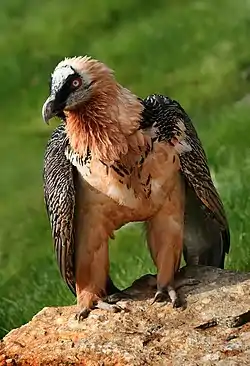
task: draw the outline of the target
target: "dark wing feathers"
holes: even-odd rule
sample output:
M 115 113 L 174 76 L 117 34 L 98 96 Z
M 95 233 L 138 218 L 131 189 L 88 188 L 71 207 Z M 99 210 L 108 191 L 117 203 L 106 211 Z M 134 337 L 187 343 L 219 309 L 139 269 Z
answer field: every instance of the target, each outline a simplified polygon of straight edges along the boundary
M 184 132 L 180 130 L 178 122 L 183 122 L 185 126 L 185 143 L 192 148 L 180 154 L 180 162 L 183 175 L 189 188 L 188 193 L 192 188 L 199 200 L 195 202 L 192 198 L 189 201 L 196 205 L 198 210 L 205 212 L 206 216 L 199 215 L 205 223 L 206 228 L 203 232 L 204 237 L 211 227 L 215 233 L 214 226 L 214 222 L 219 229 L 213 237 L 206 239 L 206 244 L 212 248 L 214 245 L 214 252 L 218 253 L 218 249 L 213 242 L 208 243 L 208 240 L 213 241 L 222 246 L 221 254 L 224 263 L 225 252 L 228 253 L 230 245 L 230 236 L 228 224 L 225 212 L 219 195 L 213 183 L 208 166 L 207 158 L 197 133 L 189 117 L 179 103 L 165 96 L 159 95 L 151 95 L 142 101 L 144 108 L 141 124 L 141 129 L 147 129 L 153 126 L 156 132 L 158 141 L 165 140 L 170 142 L 175 136 L 179 136 Z M 220 263 L 220 260 L 213 260 L 211 266 L 215 263 Z M 192 210 L 190 205 L 187 207 L 188 211 Z M 191 225 L 195 225 L 193 221 Z M 206 262 L 202 261 L 206 264 L 210 264 Z M 190 231 L 188 227 L 186 229 Z
M 180 155 L 180 161 L 182 170 L 184 175 L 187 180 L 188 184 L 194 189 L 198 197 L 209 210 L 210 215 L 215 217 L 223 230 L 228 226 L 227 221 L 222 202 L 218 193 L 212 181 L 211 175 L 208 167 L 207 158 L 201 144 L 200 139 L 199 139 L 192 123 L 188 116 L 185 114 L 183 117 L 186 129 L 186 141 L 191 147 L 191 151 Z
M 75 200 L 74 173 L 72 164 L 66 159 L 65 152 L 68 142 L 65 132 L 64 124 L 60 124 L 53 133 L 49 141 L 45 152 L 43 176 L 44 182 L 44 194 L 47 211 L 51 226 L 57 260 L 61 274 L 71 291 L 75 294 L 74 266 L 73 227 L 73 223 Z

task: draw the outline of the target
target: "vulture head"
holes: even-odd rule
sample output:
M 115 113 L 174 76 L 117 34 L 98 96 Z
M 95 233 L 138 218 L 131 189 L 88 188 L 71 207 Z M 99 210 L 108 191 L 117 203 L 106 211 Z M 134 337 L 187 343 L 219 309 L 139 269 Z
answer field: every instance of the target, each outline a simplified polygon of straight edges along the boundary
M 86 56 L 80 57 L 67 58 L 59 63 L 54 70 L 51 76 L 50 87 L 50 94 L 43 106 L 42 115 L 45 122 L 48 123 L 51 118 L 57 116 L 62 118 L 65 117 L 64 111 L 72 111 L 83 107 L 92 99 L 98 100 L 102 95 L 113 96 L 117 91 L 117 85 L 113 75 L 113 71 L 101 62 Z
M 51 76 L 50 89 L 50 94 L 43 106 L 42 111 L 42 117 L 47 124 L 51 118 L 58 117 L 64 120 L 66 124 L 65 129 L 71 146 L 74 151 L 81 156 L 85 156 L 88 149 L 93 152 L 103 161 L 105 160 L 114 161 L 119 159 L 121 155 L 127 154 L 129 144 L 131 145 L 130 149 L 137 151 L 140 144 L 137 139 L 133 137 L 135 132 L 139 129 L 143 106 L 138 97 L 130 91 L 119 84 L 116 80 L 111 69 L 101 62 L 86 56 L 67 58 L 59 63 L 54 70 Z M 135 144 L 135 148 L 131 146 Z

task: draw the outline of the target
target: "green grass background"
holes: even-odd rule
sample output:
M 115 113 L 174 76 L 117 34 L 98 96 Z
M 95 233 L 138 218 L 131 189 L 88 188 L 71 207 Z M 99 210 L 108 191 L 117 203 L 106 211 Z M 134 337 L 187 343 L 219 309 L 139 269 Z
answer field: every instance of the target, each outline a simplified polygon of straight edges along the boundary
M 13 328 L 27 321 L 44 306 L 72 304 L 74 300 L 59 276 L 54 257 L 49 226 L 43 201 L 42 182 L 43 155 L 46 142 L 55 124 L 49 128 L 43 124 L 41 117 L 41 107 L 48 93 L 48 81 L 50 72 L 63 57 L 88 54 L 105 62 L 115 70 L 119 81 L 142 97 L 154 92 L 163 93 L 179 100 L 194 121 L 206 150 L 213 175 L 226 207 L 231 228 L 232 246 L 225 266 L 239 270 L 250 270 L 250 135 L 249 123 L 250 104 L 249 88 L 250 84 L 250 0 L 153 0 L 127 0 L 122 2 L 115 0 L 76 0 L 72 2 L 64 0 L 1 0 L 0 9 L 0 210 L 0 337 Z M 153 269 L 151 262 L 138 226 L 133 225 L 121 230 L 111 245 L 111 272 L 116 283 L 124 287 L 136 277 Z

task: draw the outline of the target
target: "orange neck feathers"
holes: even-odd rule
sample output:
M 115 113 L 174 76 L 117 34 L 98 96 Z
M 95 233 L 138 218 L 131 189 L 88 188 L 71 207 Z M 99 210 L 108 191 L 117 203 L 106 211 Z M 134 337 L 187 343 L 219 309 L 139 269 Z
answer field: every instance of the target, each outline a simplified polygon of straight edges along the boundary
M 84 104 L 76 110 L 66 111 L 66 130 L 71 146 L 75 152 L 82 156 L 86 154 L 88 146 L 93 155 L 99 159 L 108 162 L 112 162 L 119 159 L 130 151 L 136 150 L 140 149 L 132 137 L 137 135 L 136 131 L 138 130 L 143 107 L 137 97 L 111 79 L 104 82 L 97 91 L 94 91 L 90 99 Z

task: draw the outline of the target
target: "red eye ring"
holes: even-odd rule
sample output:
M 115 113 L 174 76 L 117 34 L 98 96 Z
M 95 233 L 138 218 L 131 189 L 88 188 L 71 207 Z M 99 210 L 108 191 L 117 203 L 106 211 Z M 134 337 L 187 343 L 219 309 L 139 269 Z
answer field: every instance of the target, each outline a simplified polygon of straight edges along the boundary
M 80 87 L 82 83 L 82 81 L 80 77 L 76 78 L 72 81 L 72 83 L 71 84 L 74 89 L 75 87 L 75 89 Z

